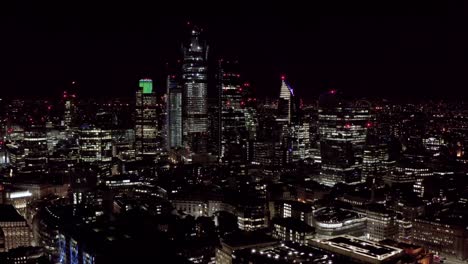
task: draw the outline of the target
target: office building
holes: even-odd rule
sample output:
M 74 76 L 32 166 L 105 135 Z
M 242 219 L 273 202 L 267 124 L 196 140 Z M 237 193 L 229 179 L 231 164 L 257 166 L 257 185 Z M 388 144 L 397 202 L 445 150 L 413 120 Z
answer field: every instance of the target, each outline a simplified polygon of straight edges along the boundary
M 314 228 L 300 220 L 293 218 L 290 217 L 286 218 L 277 218 L 273 220 L 273 237 L 279 239 L 283 241 L 289 241 L 301 244 L 307 244 L 310 239 L 314 238 Z
M 291 123 L 292 118 L 294 113 L 294 92 L 292 88 L 286 83 L 286 79 L 285 75 L 281 75 L 281 83 L 280 94 L 277 106 L 277 115 L 276 120 L 279 122 L 288 124 Z
M 32 232 L 26 221 L 16 210 L 12 205 L 0 205 L 0 227 L 3 231 L 4 236 L 5 240 L 5 250 L 8 251 L 8 250 L 20 247 L 27 247 L 32 245 L 33 237 Z
M 361 239 L 356 237 L 345 235 L 347 236 L 339 236 L 328 239 L 321 240 L 317 239 L 311 240 L 310 245 L 326 251 L 327 252 L 334 255 L 338 255 L 339 260 L 336 263 L 369 263 L 373 264 L 390 263 L 397 263 L 403 256 L 403 250 L 399 248 Z
M 176 75 L 168 75 L 167 80 L 167 89 L 166 93 L 167 95 L 167 147 L 170 149 L 175 149 L 183 147 L 182 134 L 183 125 L 182 120 L 182 89 Z
M 392 240 L 397 239 L 398 235 L 398 225 L 396 216 L 395 212 L 386 209 L 384 205 L 378 204 L 373 204 L 368 206 L 366 213 L 367 213 L 367 217 L 366 238 L 370 240 L 379 241 L 386 239 L 390 239 Z
M 25 131 L 21 146 L 23 147 L 25 157 L 24 158 L 25 166 L 24 171 L 31 172 L 44 172 L 46 168 L 48 160 L 48 155 L 47 138 L 45 129 L 37 128 L 35 129 L 30 129 L 29 131 Z
M 76 85 L 77 85 L 75 81 L 72 81 L 72 86 L 68 91 L 64 91 L 62 96 L 63 108 L 64 109 L 63 116 L 63 124 L 67 129 L 75 125 L 77 117 L 77 96 L 75 91 L 76 89 Z
M 220 246 L 216 250 L 216 264 L 231 264 L 236 263 L 236 257 L 234 253 L 243 249 L 254 250 L 264 247 L 273 246 L 278 244 L 278 241 L 262 233 L 258 232 L 236 232 L 224 237 L 220 242 Z
M 279 214 L 277 215 L 282 218 L 290 218 L 290 217 L 301 221 L 309 225 L 309 226 L 313 226 L 313 207 L 309 204 L 301 202 L 295 201 L 280 201 L 282 202 L 278 202 L 279 209 L 278 210 Z
M 233 254 L 235 258 L 232 262 L 239 264 L 262 263 L 266 264 L 281 263 L 301 263 L 305 264 L 314 263 L 338 263 L 339 257 L 318 248 L 312 247 L 297 243 L 289 242 L 284 242 L 279 244 L 249 249 L 249 248 L 238 250 Z
M 237 206 L 236 213 L 238 222 L 238 226 L 240 230 L 248 231 L 252 231 L 261 229 L 266 227 L 266 223 L 265 204 L 261 201 L 245 201 Z
M 318 113 L 319 117 L 319 130 L 321 154 L 321 163 L 320 182 L 325 185 L 332 186 L 339 182 L 349 184 L 355 184 L 361 182 L 361 175 L 363 148 L 366 140 L 366 131 L 370 123 L 369 105 L 365 102 L 349 102 L 341 99 L 336 90 L 332 90 L 320 96 Z
M 463 217 L 444 215 L 442 216 L 423 217 L 417 218 L 413 221 L 413 243 L 420 245 L 434 252 L 435 254 L 458 259 L 459 260 L 468 260 L 468 231 L 466 223 Z
M 183 130 L 184 144 L 190 149 L 191 153 L 198 154 L 203 154 L 207 152 L 208 126 L 208 103 L 207 98 L 208 84 L 207 65 L 208 47 L 205 42 L 201 39 L 201 30 L 195 26 L 191 29 L 189 42 L 184 45 L 184 49 L 182 71 L 183 95 L 183 122 L 184 126 Z
M 243 162 L 247 160 L 247 146 L 248 134 L 245 117 L 245 101 L 243 88 L 240 76 L 239 67 L 238 63 L 229 61 L 220 60 L 218 67 L 218 80 L 219 106 L 219 158 L 221 162 L 226 163 L 234 164 Z
M 365 145 L 363 150 L 362 173 L 362 182 L 371 182 L 375 180 L 379 182 L 383 182 L 383 178 L 389 171 L 389 159 L 388 148 L 387 144 L 380 142 L 376 136 L 368 134 Z
M 313 225 L 316 229 L 316 236 L 319 238 L 329 238 L 334 236 L 343 235 L 362 236 L 366 229 L 366 220 L 365 216 L 359 215 L 358 213 L 342 209 L 329 207 L 325 207 L 317 210 L 314 214 L 314 225 Z
M 87 125 L 82 125 L 78 133 L 79 151 L 79 162 L 85 166 L 95 166 L 98 170 L 98 179 L 102 176 L 111 176 L 112 146 L 112 140 L 111 131 L 98 128 L 93 126 Z
M 157 141 L 158 135 L 157 126 L 158 128 L 157 119 L 158 119 L 157 112 L 157 98 L 153 88 L 153 83 L 151 79 L 141 79 L 139 82 L 139 87 L 136 92 L 135 113 L 135 147 L 137 159 L 154 158 L 157 154 L 157 150 L 158 146 Z

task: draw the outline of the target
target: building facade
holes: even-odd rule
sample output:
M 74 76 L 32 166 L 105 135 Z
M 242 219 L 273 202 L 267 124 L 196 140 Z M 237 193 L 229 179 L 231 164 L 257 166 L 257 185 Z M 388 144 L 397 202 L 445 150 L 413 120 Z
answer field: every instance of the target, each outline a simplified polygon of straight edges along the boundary
M 201 30 L 194 26 L 191 31 L 190 41 L 184 47 L 182 71 L 183 91 L 183 122 L 184 126 L 183 131 L 185 145 L 189 148 L 192 153 L 206 153 L 207 149 L 208 127 L 208 116 L 207 112 L 208 108 L 207 94 L 208 90 L 207 60 L 208 52 L 208 47 L 204 41 L 200 39 Z
M 181 88 L 176 75 L 169 75 L 167 78 L 167 139 L 168 137 L 167 147 L 170 149 L 175 149 L 183 147 L 182 136 L 183 123 L 182 122 L 182 88 Z
M 321 163 L 320 182 L 325 185 L 332 186 L 338 183 L 354 184 L 361 182 L 361 175 L 363 148 L 365 143 L 367 128 L 370 117 L 369 106 L 364 103 L 353 103 L 342 100 L 338 95 L 336 90 L 332 90 L 320 96 L 319 103 L 318 117 L 321 154 Z
M 157 151 L 158 145 L 157 140 L 158 136 L 157 125 L 157 98 L 155 93 L 153 90 L 153 83 L 151 79 L 141 79 L 139 82 L 139 87 L 136 92 L 135 113 L 135 142 L 136 156 L 138 159 L 142 159 L 146 157 L 153 157 L 157 155 Z
M 219 114 L 219 158 L 222 163 L 241 163 L 247 159 L 247 146 L 248 134 L 245 116 L 245 102 L 244 93 L 239 71 L 239 66 L 237 62 L 225 61 L 219 61 L 218 72 Z

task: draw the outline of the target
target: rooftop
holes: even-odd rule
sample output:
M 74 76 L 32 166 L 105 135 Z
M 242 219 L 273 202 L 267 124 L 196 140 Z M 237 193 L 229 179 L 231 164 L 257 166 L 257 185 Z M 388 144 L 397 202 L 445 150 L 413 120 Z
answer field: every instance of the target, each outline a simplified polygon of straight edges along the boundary
M 315 220 L 321 222 L 331 223 L 335 223 L 342 222 L 346 220 L 359 218 L 359 216 L 357 213 L 340 209 L 341 208 L 326 207 L 325 208 L 319 209 L 315 214 Z
M 0 222 L 18 222 L 25 221 L 25 220 L 12 205 L 7 205 L 4 204 L 0 205 Z
M 255 249 L 244 249 L 236 252 L 236 257 L 256 263 L 301 263 L 305 264 L 310 263 L 333 263 L 333 256 L 317 248 L 302 245 L 295 243 L 287 242 L 280 245 L 271 246 Z
M 273 223 L 287 228 L 290 229 L 301 232 L 314 232 L 315 228 L 310 226 L 304 222 L 297 219 L 288 217 L 289 218 L 274 218 Z
M 237 247 L 244 247 L 263 244 L 270 243 L 274 243 L 277 241 L 261 232 L 237 232 L 229 235 L 222 239 L 222 242 L 228 245 L 228 246 L 236 248 Z
M 382 214 L 393 215 L 394 213 L 394 212 L 388 209 L 382 204 L 370 204 L 367 206 L 367 210 L 370 212 L 378 213 Z
M 381 262 L 394 257 L 398 256 L 402 253 L 402 249 L 381 244 L 381 243 L 374 242 L 347 235 L 342 236 L 338 236 L 330 239 L 322 240 L 314 240 L 313 244 L 332 252 L 335 252 L 339 254 L 346 255 L 352 258 L 363 259 L 370 262 Z

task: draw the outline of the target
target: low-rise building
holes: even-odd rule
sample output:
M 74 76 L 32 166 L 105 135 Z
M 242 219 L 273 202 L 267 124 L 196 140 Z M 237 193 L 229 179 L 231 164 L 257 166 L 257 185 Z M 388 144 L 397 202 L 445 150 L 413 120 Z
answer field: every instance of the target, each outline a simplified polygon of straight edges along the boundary
M 273 237 L 285 241 L 290 241 L 301 244 L 307 244 L 307 240 L 308 241 L 314 237 L 315 229 L 309 225 L 297 219 L 291 218 L 277 218 L 273 220 Z
M 14 248 L 32 246 L 33 237 L 32 232 L 26 221 L 18 212 L 12 205 L 0 205 L 0 227 L 3 231 L 5 239 L 5 247 L 6 251 Z
M 446 216 L 439 216 L 437 217 L 427 217 L 415 219 L 413 223 L 413 243 L 424 246 L 437 254 L 456 258 L 460 260 L 464 260 L 468 259 L 468 227 L 466 222 L 463 222 L 463 219 L 457 219 Z
M 278 245 L 278 241 L 271 238 L 262 233 L 252 232 L 237 232 L 239 233 L 234 233 L 222 239 L 220 245 L 216 250 L 216 264 L 230 264 L 237 263 L 235 260 L 235 252 L 240 250 L 247 249 L 251 250 L 271 246 Z
M 348 234 L 348 235 L 361 236 L 363 235 L 366 229 L 366 218 L 355 212 L 350 211 L 342 209 L 329 207 L 325 207 L 316 211 L 314 215 L 314 226 L 316 230 L 316 236 L 320 238 L 329 238 L 334 236 Z
M 339 236 L 324 240 L 314 239 L 311 241 L 310 245 L 321 249 L 335 255 L 339 255 L 339 261 L 336 263 L 369 263 L 373 264 L 390 263 L 396 263 L 403 255 L 403 251 L 402 249 L 354 237 L 345 235 L 346 236 Z
M 375 241 L 380 241 L 386 239 L 393 239 L 397 238 L 398 234 L 398 226 L 395 211 L 387 210 L 382 204 L 372 204 L 367 207 L 367 215 L 366 238 Z

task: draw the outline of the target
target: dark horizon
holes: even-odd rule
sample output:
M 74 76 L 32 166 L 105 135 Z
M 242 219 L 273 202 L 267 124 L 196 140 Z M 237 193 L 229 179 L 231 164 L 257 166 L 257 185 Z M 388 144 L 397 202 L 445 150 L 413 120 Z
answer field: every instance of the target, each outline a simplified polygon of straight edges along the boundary
M 1 31 L 4 37 L 1 45 L 6 52 L 1 67 L 0 85 L 4 96 L 25 97 L 57 97 L 70 81 L 80 82 L 81 97 L 132 96 L 139 78 L 148 77 L 155 81 L 156 92 L 162 93 L 165 89 L 166 63 L 172 64 L 181 56 L 180 47 L 185 38 L 186 22 L 191 21 L 204 28 L 206 38 L 210 46 L 210 75 L 214 74 L 213 61 L 220 58 L 239 59 L 245 80 L 250 81 L 259 97 L 276 97 L 280 91 L 280 74 L 286 74 L 289 82 L 306 102 L 316 98 L 321 92 L 331 89 L 338 89 L 352 97 L 378 97 L 403 100 L 412 99 L 459 99 L 467 96 L 468 78 L 464 73 L 468 71 L 466 48 L 468 40 L 463 28 L 463 11 L 448 12 L 456 8 L 429 8 L 415 15 L 402 14 L 381 16 L 375 15 L 333 15 L 319 16 L 315 13 L 279 16 L 277 12 L 255 13 L 199 16 L 187 15 L 183 12 L 172 16 L 141 10 L 123 16 L 119 13 L 97 14 L 90 15 L 78 9 L 62 13 L 43 14 L 31 7 L 20 10 L 6 18 Z

